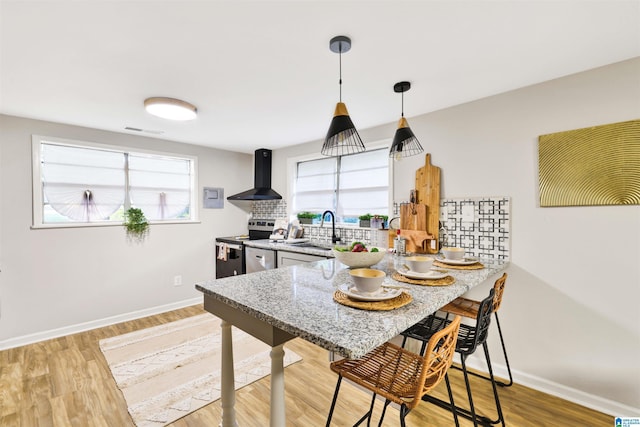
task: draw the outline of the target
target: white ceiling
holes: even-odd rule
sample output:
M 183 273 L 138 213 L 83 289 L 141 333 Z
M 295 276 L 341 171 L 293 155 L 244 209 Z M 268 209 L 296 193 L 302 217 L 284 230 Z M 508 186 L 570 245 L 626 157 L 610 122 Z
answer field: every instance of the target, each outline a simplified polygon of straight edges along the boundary
M 393 84 L 404 79 L 412 82 L 412 88 L 405 96 L 405 116 L 410 117 L 608 64 L 640 56 L 640 0 L 562 1 L 437 0 L 429 1 L 149 1 L 20 1 L 0 0 L 0 113 L 120 132 L 127 126 L 161 132 L 159 138 L 249 153 L 258 148 L 275 148 L 323 138 L 329 125 L 338 96 L 338 55 L 329 51 L 329 40 L 338 34 L 352 37 L 352 50 L 343 55 L 343 98 L 358 129 L 389 123 L 391 137 L 400 112 L 400 95 L 393 92 Z M 143 108 L 143 99 L 153 96 L 176 97 L 197 105 L 200 116 L 191 122 L 171 122 L 148 115 Z

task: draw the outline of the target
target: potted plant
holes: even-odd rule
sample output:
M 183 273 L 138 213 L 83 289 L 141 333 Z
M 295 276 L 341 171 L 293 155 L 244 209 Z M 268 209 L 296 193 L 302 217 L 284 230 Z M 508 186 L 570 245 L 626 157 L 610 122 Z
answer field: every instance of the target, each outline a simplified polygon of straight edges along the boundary
M 316 214 L 306 211 L 297 214 L 297 218 L 298 218 L 301 224 L 311 224 L 313 223 L 313 219 L 319 216 L 319 214 Z
M 379 215 L 377 214 L 372 216 L 370 226 L 373 228 L 380 229 L 380 228 L 384 229 L 387 228 L 387 224 L 388 216 L 386 215 Z
M 368 213 L 367 214 L 361 215 L 357 218 L 359 218 L 359 226 L 367 228 L 371 226 L 371 221 L 372 215 Z
M 143 240 L 149 232 L 149 224 L 144 214 L 141 209 L 135 208 L 131 208 L 124 212 L 124 224 L 128 236 L 137 240 Z

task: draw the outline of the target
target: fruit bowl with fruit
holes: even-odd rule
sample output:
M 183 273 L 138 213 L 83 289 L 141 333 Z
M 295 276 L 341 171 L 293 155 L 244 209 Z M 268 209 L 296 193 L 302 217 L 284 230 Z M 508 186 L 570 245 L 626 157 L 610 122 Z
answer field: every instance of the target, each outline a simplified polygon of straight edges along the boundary
M 355 242 L 348 246 L 335 246 L 332 251 L 336 259 L 351 268 L 360 268 L 369 267 L 379 262 L 384 258 L 385 250 L 377 247 L 371 247 L 367 248 L 366 245 L 361 242 Z

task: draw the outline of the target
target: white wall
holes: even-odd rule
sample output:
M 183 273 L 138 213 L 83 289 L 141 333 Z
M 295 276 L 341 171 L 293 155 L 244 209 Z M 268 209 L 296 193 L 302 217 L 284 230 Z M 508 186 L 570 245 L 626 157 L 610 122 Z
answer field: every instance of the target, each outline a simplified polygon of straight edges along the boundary
M 640 368 L 637 360 L 640 348 L 640 206 L 540 208 L 538 200 L 537 143 L 538 135 L 640 118 L 640 58 L 589 71 L 425 115 L 408 119 L 410 126 L 432 158 L 432 163 L 442 168 L 441 197 L 508 196 L 512 197 L 512 255 L 508 281 L 500 317 L 516 382 L 532 386 L 616 415 L 640 415 Z M 407 200 L 415 179 L 415 170 L 424 165 L 424 155 L 403 159 L 394 169 L 395 201 Z M 280 172 L 285 170 L 286 158 L 320 151 L 321 141 L 275 151 L 273 186 L 286 189 L 286 177 Z M 388 125 L 360 131 L 365 143 L 393 137 L 396 117 Z M 498 363 L 503 363 L 496 336 L 490 338 L 493 358 Z M 488 284 L 471 292 L 474 297 L 484 296 L 488 290 Z
M 147 240 L 143 244 L 128 243 L 123 226 L 58 229 L 32 229 L 31 168 L 31 135 L 35 134 L 197 156 L 199 162 L 198 199 L 201 205 L 203 186 L 223 187 L 227 196 L 250 188 L 253 184 L 253 157 L 249 155 L 142 137 L 0 115 L 0 348 L 75 330 L 84 323 L 86 327 L 192 303 L 203 295 L 194 289 L 194 283 L 214 277 L 214 237 L 246 233 L 248 203 L 234 205 L 225 200 L 224 209 L 199 209 L 200 223 L 153 225 Z M 173 287 L 173 277 L 182 275 L 182 286 Z

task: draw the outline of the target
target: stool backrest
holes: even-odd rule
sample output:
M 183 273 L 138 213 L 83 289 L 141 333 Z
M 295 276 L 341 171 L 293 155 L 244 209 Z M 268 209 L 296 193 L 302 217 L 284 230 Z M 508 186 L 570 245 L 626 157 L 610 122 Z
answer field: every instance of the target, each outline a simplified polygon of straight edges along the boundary
M 478 309 L 478 313 L 476 318 L 476 322 L 474 326 L 464 326 L 469 332 L 464 337 L 458 341 L 457 351 L 462 354 L 473 354 L 478 345 L 482 345 L 486 340 L 488 335 L 491 318 L 491 314 L 493 313 L 493 304 L 495 292 L 493 287 L 486 298 L 480 302 Z
M 493 311 L 496 312 L 499 310 L 502 300 L 504 289 L 506 284 L 507 274 L 508 273 L 504 273 L 503 276 L 496 280 L 493 288 L 495 292 L 493 304 Z
M 420 376 L 424 376 L 423 389 L 421 394 L 416 396 L 417 400 L 407 406 L 413 408 L 412 404 L 417 405 L 423 395 L 427 393 L 438 385 L 444 378 L 453 361 L 461 320 L 461 316 L 455 316 L 455 318 L 444 328 L 432 335 L 428 342 L 427 348 L 424 355 L 423 371 Z

